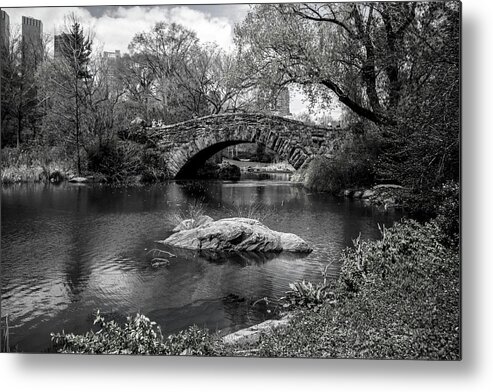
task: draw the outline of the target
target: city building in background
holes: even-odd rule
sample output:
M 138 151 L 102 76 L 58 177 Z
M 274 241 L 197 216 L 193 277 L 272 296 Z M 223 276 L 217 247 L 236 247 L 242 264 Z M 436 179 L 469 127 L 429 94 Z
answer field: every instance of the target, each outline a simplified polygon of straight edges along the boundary
M 69 45 L 70 39 L 69 35 L 66 33 L 62 33 L 54 36 L 54 58 L 57 58 L 62 57 L 64 52 L 64 48 L 65 48 Z
M 22 18 L 22 59 L 25 69 L 34 70 L 40 64 L 43 59 L 44 48 L 43 47 L 43 24 L 40 20 L 24 16 Z
M 119 59 L 121 56 L 120 50 L 115 50 L 114 52 L 104 51 L 103 54 L 103 58 L 107 59 L 109 63 L 116 63 L 117 59 Z
M 106 64 L 108 68 L 108 76 L 112 79 L 116 76 L 117 72 L 117 63 L 121 56 L 120 50 L 115 50 L 114 52 L 106 51 L 103 52 L 103 60 Z
M 0 18 L 0 24 L 1 44 L 2 44 L 4 48 L 8 48 L 10 43 L 10 20 L 9 16 L 5 11 L 1 10 L 0 13 L 1 13 Z

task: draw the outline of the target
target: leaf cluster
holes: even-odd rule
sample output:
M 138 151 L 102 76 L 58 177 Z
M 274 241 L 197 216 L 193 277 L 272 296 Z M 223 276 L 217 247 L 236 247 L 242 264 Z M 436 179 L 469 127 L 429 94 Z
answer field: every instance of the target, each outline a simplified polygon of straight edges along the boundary
M 96 332 L 90 331 L 82 335 L 78 335 L 71 333 L 51 333 L 51 339 L 57 351 L 63 353 L 108 354 L 166 355 L 207 355 L 213 352 L 211 335 L 195 326 L 191 327 L 167 338 L 163 337 L 160 327 L 144 315 L 138 314 L 133 317 L 127 317 L 127 322 L 122 326 L 114 321 L 106 321 L 98 310 L 95 315 L 94 324 L 99 328 Z

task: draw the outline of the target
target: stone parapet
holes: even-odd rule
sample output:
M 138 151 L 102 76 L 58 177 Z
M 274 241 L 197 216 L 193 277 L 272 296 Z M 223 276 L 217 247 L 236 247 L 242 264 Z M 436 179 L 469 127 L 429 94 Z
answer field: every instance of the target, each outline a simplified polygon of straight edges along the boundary
M 145 132 L 150 143 L 162 151 L 165 156 L 168 165 L 168 169 L 173 177 L 184 178 L 203 163 L 210 157 L 224 148 L 237 144 L 254 142 L 261 143 L 279 154 L 280 158 L 287 161 L 297 169 L 301 167 L 306 160 L 318 155 L 332 156 L 333 152 L 340 148 L 346 134 L 344 129 L 323 128 L 319 126 L 309 125 L 299 121 L 269 114 L 251 113 L 233 113 L 229 114 L 221 114 L 194 119 L 175 124 L 158 127 L 145 128 Z

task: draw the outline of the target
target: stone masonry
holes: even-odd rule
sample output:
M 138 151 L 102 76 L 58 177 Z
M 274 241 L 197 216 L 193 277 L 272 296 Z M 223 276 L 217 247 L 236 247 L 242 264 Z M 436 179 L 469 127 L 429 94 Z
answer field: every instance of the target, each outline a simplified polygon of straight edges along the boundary
M 170 174 L 175 178 L 187 178 L 210 157 L 224 148 L 237 144 L 254 142 L 261 143 L 278 153 L 282 160 L 286 160 L 297 169 L 317 155 L 331 157 L 334 151 L 340 148 L 346 134 L 345 130 L 326 128 L 306 124 L 302 122 L 273 115 L 246 113 L 233 113 L 216 115 L 199 118 L 176 124 L 145 129 L 146 137 L 150 143 L 164 154 Z

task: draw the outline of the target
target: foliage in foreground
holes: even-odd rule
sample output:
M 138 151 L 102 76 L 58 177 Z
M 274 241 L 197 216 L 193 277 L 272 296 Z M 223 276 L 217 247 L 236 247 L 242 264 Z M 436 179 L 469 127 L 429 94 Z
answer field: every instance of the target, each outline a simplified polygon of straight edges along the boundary
M 413 221 L 397 224 L 392 229 L 383 229 L 383 237 L 381 241 L 363 242 L 357 241 L 355 249 L 347 250 L 343 257 L 343 266 L 336 292 L 336 303 L 327 303 L 317 311 L 307 309 L 299 312 L 287 328 L 263 336 L 255 348 L 255 355 L 273 357 L 307 357 L 429 359 L 455 360 L 460 358 L 460 302 L 459 255 L 442 245 L 443 234 L 435 223 L 419 224 Z M 234 355 L 237 348 L 233 348 L 228 354 Z M 250 348 L 242 346 L 243 353 Z
M 195 326 L 168 337 L 164 339 L 159 326 L 144 315 L 138 314 L 134 317 L 127 317 L 127 321 L 122 327 L 114 321 L 107 322 L 97 310 L 94 322 L 100 329 L 95 332 L 91 330 L 83 335 L 67 334 L 63 332 L 56 334 L 52 333 L 51 338 L 57 351 L 63 353 L 112 354 L 168 355 L 209 355 L 213 353 L 213 339 L 211 335 Z
M 143 315 L 128 319 L 123 328 L 113 321 L 107 322 L 97 313 L 95 323 L 101 328 L 96 332 L 90 331 L 84 335 L 64 334 L 52 334 L 52 341 L 60 352 L 89 353 L 179 355 L 244 355 L 250 353 L 264 357 L 318 357 L 455 360 L 460 359 L 460 264 L 457 249 L 444 246 L 444 233 L 436 221 L 424 224 L 406 220 L 388 229 L 382 227 L 382 239 L 378 241 L 354 241 L 354 248 L 344 251 L 342 270 L 338 281 L 333 287 L 326 282 L 293 284 L 283 300 L 298 311 L 288 326 L 261 336 L 258 343 L 226 346 L 205 331 L 193 327 L 164 339 L 158 326 Z
M 406 201 L 406 208 L 410 215 L 420 218 L 434 218 L 444 235 L 443 241 L 447 246 L 458 247 L 460 239 L 460 220 L 461 216 L 460 211 L 460 186 L 458 182 L 454 181 L 448 181 L 427 192 L 422 191 L 415 189 Z
M 286 295 L 280 299 L 280 300 L 284 309 L 295 309 L 300 307 L 304 307 L 317 310 L 327 302 L 332 303 L 336 302 L 333 282 L 330 282 L 327 272 L 331 264 L 328 264 L 322 272 L 323 280 L 320 282 L 315 283 L 308 281 L 295 282 L 289 284 L 290 290 L 286 291 Z

